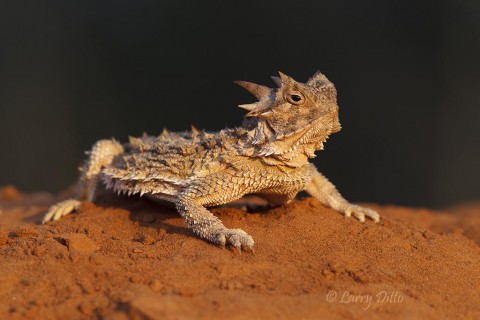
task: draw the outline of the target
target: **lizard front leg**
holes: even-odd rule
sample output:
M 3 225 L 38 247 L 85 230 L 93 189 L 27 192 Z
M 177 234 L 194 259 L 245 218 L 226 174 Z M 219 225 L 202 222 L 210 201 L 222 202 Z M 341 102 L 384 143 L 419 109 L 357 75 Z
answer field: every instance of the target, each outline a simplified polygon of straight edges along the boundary
M 216 244 L 223 246 L 227 243 L 234 246 L 239 252 L 243 248 L 253 251 L 254 243 L 253 238 L 244 231 L 240 229 L 227 229 L 220 220 L 204 207 L 198 203 L 199 201 L 186 196 L 182 196 L 175 202 L 177 210 L 184 219 L 188 227 L 197 235 Z
M 311 166 L 311 181 L 306 187 L 305 191 L 327 206 L 344 213 L 345 216 L 350 217 L 352 214 L 363 223 L 366 216 L 376 222 L 380 221 L 380 215 L 375 211 L 371 209 L 352 204 L 343 198 L 334 185 L 314 167 L 313 163 Z
M 253 238 L 244 231 L 240 229 L 229 229 L 225 227 L 218 217 L 215 216 L 208 210 L 204 207 L 219 205 L 231 202 L 240 198 L 249 191 L 247 185 L 240 174 L 236 172 L 227 170 L 220 173 L 214 173 L 200 178 L 178 195 L 175 202 L 177 210 L 184 219 L 188 227 L 196 234 L 202 238 L 222 246 L 229 244 L 240 250 L 243 248 L 253 251 L 254 242 Z

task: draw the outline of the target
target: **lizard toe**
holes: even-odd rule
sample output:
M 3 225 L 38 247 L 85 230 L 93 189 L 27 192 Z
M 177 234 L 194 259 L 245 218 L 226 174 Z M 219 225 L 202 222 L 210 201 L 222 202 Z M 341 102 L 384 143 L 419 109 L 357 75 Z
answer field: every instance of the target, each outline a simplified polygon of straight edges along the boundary
M 344 211 L 345 218 L 346 217 L 351 217 L 352 213 L 352 209 L 348 208 Z
M 361 222 L 365 222 L 367 216 L 368 219 L 369 218 L 375 222 L 379 222 L 380 218 L 380 215 L 374 210 L 356 205 L 350 204 L 347 207 L 342 210 L 343 211 L 345 216 L 349 217 L 352 215 L 356 218 Z
M 54 221 L 58 220 L 62 217 L 67 215 L 74 211 L 78 210 L 79 207 L 81 203 L 80 201 L 72 199 L 68 199 L 68 200 L 63 201 L 56 204 L 50 207 L 50 208 L 43 218 L 42 223 L 45 223 L 49 221 Z
M 365 214 L 363 212 L 359 211 L 354 211 L 353 213 L 355 217 L 356 218 L 361 222 L 365 222 Z
M 369 218 L 375 222 L 379 222 L 380 220 L 380 215 L 374 210 L 368 208 L 364 208 L 365 210 L 365 216 L 369 217 Z
M 223 233 L 219 233 L 216 238 L 213 242 L 222 247 L 225 247 L 227 241 L 226 239 L 226 235 Z

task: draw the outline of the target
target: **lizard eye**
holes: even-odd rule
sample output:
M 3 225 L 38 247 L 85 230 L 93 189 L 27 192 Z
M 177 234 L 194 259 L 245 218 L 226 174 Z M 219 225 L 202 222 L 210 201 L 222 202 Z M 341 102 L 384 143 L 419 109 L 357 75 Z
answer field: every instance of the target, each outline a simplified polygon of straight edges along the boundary
M 299 92 L 292 92 L 288 94 L 287 93 L 286 100 L 290 103 L 296 105 L 298 105 L 303 104 L 304 100 L 304 99 L 303 95 Z
M 302 98 L 298 95 L 291 95 L 291 99 L 296 102 L 299 102 L 301 99 Z

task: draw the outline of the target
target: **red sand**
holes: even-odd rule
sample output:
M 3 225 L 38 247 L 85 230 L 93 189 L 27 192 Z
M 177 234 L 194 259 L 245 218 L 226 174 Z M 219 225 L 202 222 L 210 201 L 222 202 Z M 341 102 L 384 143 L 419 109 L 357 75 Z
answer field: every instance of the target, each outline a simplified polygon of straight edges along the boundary
M 84 203 L 79 212 L 47 225 L 38 224 L 44 212 L 57 199 L 47 194 L 22 194 L 12 187 L 0 189 L 0 319 L 157 319 L 212 318 L 245 319 L 249 318 L 310 319 L 437 319 L 441 318 L 480 319 L 480 205 L 462 206 L 439 214 L 428 210 L 375 205 L 383 218 L 379 224 L 369 222 L 362 224 L 352 218 L 348 219 L 308 197 L 278 208 L 250 213 L 234 208 L 219 208 L 213 209 L 227 227 L 242 228 L 255 238 L 256 252 L 239 254 L 230 249 L 222 249 L 197 238 L 185 226 L 175 211 L 138 198 L 119 198 L 109 195 L 102 196 L 97 205 Z

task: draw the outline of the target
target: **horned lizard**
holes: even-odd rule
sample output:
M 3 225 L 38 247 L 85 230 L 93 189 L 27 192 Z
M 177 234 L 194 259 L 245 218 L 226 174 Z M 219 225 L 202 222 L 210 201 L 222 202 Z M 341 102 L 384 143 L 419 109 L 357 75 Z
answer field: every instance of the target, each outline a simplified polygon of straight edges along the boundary
M 272 88 L 244 81 L 234 81 L 255 96 L 258 102 L 238 106 L 248 111 L 241 126 L 213 133 L 201 131 L 193 127 L 190 131 L 171 133 L 166 130 L 159 136 L 130 137 L 128 143 L 121 144 L 115 140 L 100 140 L 94 144 L 84 165 L 80 170 L 79 193 L 76 199 L 66 200 L 52 206 L 44 217 L 43 222 L 57 220 L 79 208 L 81 201 L 95 199 L 97 185 L 101 182 L 107 187 L 119 193 L 146 195 L 151 198 L 173 202 L 189 228 L 200 237 L 220 245 L 230 244 L 239 250 L 244 249 L 253 250 L 254 239 L 241 229 L 229 229 L 205 207 L 229 203 L 247 194 L 255 194 L 265 198 L 272 206 L 290 202 L 300 191 L 304 190 L 325 205 L 341 212 L 347 217 L 353 215 L 362 222 L 368 217 L 374 221 L 379 221 L 379 214 L 373 210 L 352 204 L 344 199 L 329 180 L 320 173 L 307 159 L 315 157 L 315 151 L 323 149 L 324 143 L 330 134 L 337 132 L 341 129 L 338 116 L 337 94 L 334 86 L 322 73 L 317 72 L 305 83 L 301 83 L 282 73 L 277 77 L 272 77 L 278 88 Z

